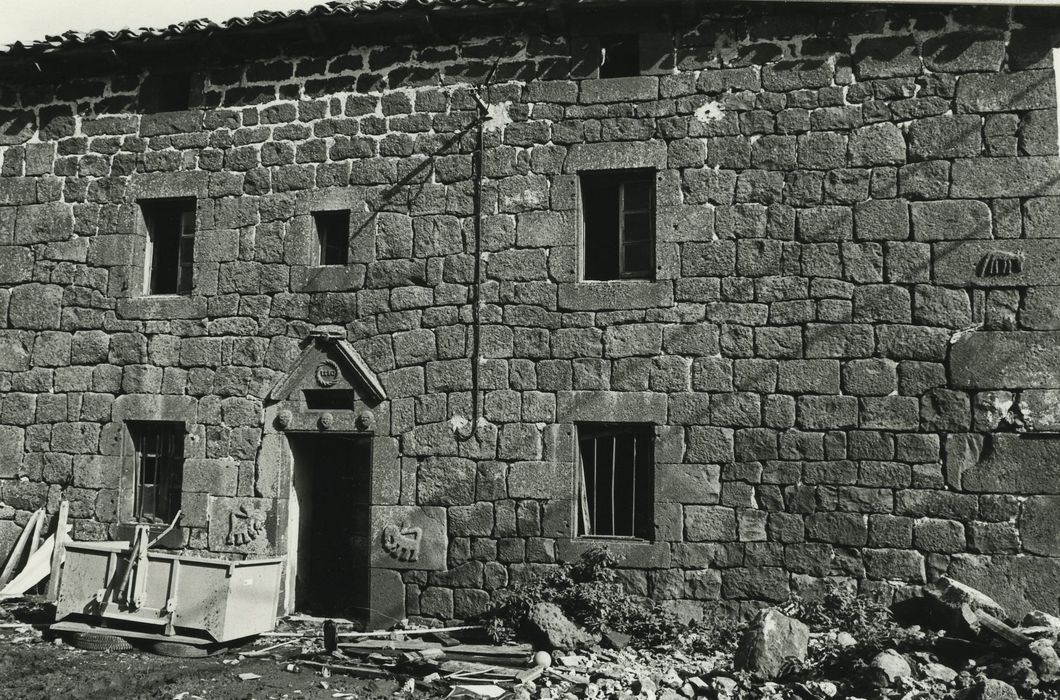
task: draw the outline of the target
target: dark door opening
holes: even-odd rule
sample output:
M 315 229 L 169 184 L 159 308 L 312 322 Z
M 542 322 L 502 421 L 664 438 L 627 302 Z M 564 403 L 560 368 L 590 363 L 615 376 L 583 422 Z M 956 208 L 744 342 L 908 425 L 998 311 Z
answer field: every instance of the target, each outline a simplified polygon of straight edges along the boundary
M 366 622 L 369 603 L 371 445 L 369 436 L 352 434 L 307 434 L 289 436 L 294 462 L 294 494 L 298 511 L 297 542 L 290 542 L 295 574 L 295 610 L 313 615 L 344 618 L 354 621 Z

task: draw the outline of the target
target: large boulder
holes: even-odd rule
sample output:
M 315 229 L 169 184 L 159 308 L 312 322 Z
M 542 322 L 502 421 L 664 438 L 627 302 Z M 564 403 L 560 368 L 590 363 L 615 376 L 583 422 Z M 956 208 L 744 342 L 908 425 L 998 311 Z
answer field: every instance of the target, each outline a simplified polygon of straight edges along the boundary
M 774 609 L 761 612 L 742 638 L 734 660 L 737 669 L 749 671 L 761 679 L 772 680 L 779 676 L 787 659 L 805 661 L 809 636 L 809 629 L 805 624 Z
M 888 649 L 875 656 L 869 664 L 868 675 L 869 682 L 876 688 L 889 688 L 893 686 L 902 678 L 910 678 L 913 674 L 911 666 L 905 657 L 893 649 Z
M 597 641 L 595 637 L 571 621 L 555 603 L 542 602 L 534 605 L 529 614 L 527 620 L 531 634 L 535 639 L 537 646 L 549 649 L 572 650 L 584 648 L 594 645 Z
M 975 612 L 981 612 L 1003 621 L 1008 621 L 1008 614 L 1004 607 L 990 597 L 978 590 L 951 578 L 943 576 L 924 588 L 924 599 L 928 605 L 928 611 L 935 623 L 956 631 L 978 633 L 979 625 Z
M 968 689 L 960 696 L 962 700 L 1018 700 L 1019 696 L 1016 690 L 1010 685 L 1002 681 L 995 679 L 987 679 L 980 682 Z

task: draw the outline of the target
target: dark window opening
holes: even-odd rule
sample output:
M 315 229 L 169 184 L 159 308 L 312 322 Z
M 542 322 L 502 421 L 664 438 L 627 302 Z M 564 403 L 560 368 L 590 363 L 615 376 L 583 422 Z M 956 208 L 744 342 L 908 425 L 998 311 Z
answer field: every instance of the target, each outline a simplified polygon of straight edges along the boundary
M 316 231 L 318 245 L 316 262 L 320 265 L 346 265 L 348 261 L 350 218 L 350 213 L 347 209 L 338 211 L 322 211 L 313 213 L 314 226 Z
M 190 294 L 192 289 L 195 222 L 195 201 L 187 199 L 140 201 L 141 209 L 147 231 L 147 264 L 145 292 L 149 294 Z
M 143 522 L 170 522 L 181 507 L 181 492 L 183 472 L 185 427 L 181 422 L 138 422 L 129 424 L 135 455 L 135 483 L 133 516 L 135 520 Z
M 601 64 L 599 72 L 599 78 L 610 78 L 635 76 L 640 74 L 639 37 L 635 34 L 619 35 L 604 36 L 600 38 L 601 54 Z
M 169 73 L 151 74 L 145 79 L 141 88 L 141 105 L 144 111 L 148 113 L 187 110 L 191 107 L 192 84 L 192 73 L 177 72 Z
M 639 538 L 649 540 L 653 538 L 654 519 L 653 508 L 654 480 L 654 430 L 651 424 L 607 424 L 595 423 L 577 425 L 579 464 L 576 469 L 577 479 L 578 534 L 582 536 Z
M 628 278 L 653 278 L 654 264 L 654 172 L 638 170 L 634 171 L 599 171 L 580 173 L 584 234 L 583 264 L 584 278 L 588 280 L 610 280 Z
M 356 398 L 355 391 L 345 390 L 329 389 L 325 390 L 304 390 L 304 395 L 307 408 L 313 410 L 338 409 L 353 409 Z

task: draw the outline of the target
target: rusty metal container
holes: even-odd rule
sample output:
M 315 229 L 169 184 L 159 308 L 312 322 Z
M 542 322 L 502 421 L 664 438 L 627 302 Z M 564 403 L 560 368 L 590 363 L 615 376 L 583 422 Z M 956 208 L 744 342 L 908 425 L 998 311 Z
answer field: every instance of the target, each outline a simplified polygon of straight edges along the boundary
M 136 605 L 115 595 L 115 589 L 122 578 L 130 555 L 130 544 L 126 542 L 72 542 L 66 545 L 65 562 L 58 593 L 56 620 L 88 617 L 117 627 L 126 624 L 155 626 L 161 635 L 201 636 L 214 642 L 226 642 L 272 630 L 275 623 L 284 561 L 283 557 L 231 561 L 149 551 L 132 574 L 138 590 Z

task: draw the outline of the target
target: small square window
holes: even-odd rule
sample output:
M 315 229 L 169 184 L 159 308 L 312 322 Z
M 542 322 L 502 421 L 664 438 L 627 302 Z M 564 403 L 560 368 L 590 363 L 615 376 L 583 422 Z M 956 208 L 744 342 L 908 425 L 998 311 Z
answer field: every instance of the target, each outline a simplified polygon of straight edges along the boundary
M 652 278 L 654 273 L 655 225 L 655 184 L 654 172 L 642 170 L 624 171 L 597 171 L 580 173 L 580 180 L 584 238 L 582 255 L 583 278 L 589 280 L 610 280 L 630 278 Z
M 143 111 L 149 113 L 187 110 L 191 107 L 192 85 L 192 74 L 185 72 L 150 74 L 144 81 L 141 87 L 140 100 Z
M 178 422 L 137 422 L 129 424 L 135 455 L 135 484 L 133 514 L 135 520 L 142 522 L 170 522 L 181 508 L 185 429 L 183 424 Z
M 192 289 L 195 224 L 195 201 L 191 199 L 166 199 L 139 202 L 147 233 L 144 293 L 153 295 L 176 294 L 190 294 Z
M 349 210 L 315 212 L 312 214 L 316 236 L 316 249 L 313 263 L 317 265 L 348 265 L 350 218 Z
M 654 427 L 649 424 L 626 424 L 586 423 L 576 425 L 578 457 L 576 468 L 577 492 L 576 500 L 578 536 L 653 539 L 654 523 L 653 505 L 654 495 Z
M 600 38 L 601 63 L 599 73 L 599 78 L 608 78 L 636 76 L 640 74 L 639 36 L 634 34 L 604 36 Z

